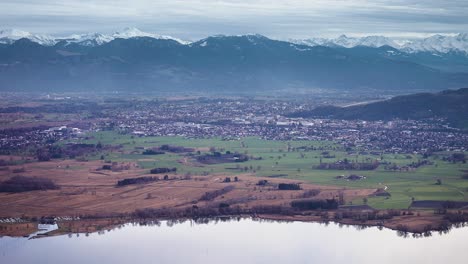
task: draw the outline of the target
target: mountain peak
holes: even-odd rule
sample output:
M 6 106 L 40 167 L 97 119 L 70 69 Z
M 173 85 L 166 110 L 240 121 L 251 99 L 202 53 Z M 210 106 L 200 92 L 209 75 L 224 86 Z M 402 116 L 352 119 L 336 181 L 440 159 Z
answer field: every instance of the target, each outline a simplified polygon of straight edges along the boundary
M 27 37 L 31 35 L 31 33 L 24 31 L 16 29 L 2 29 L 4 30 L 0 30 L 0 38 L 9 37 L 16 37 L 23 38 Z
M 189 43 L 180 39 L 169 36 L 155 34 L 147 32 L 142 31 L 137 28 L 133 27 L 127 27 L 122 30 L 123 31 L 117 32 L 115 32 L 112 36 L 112 37 L 117 38 L 122 38 L 127 39 L 131 38 L 144 37 L 148 37 L 157 39 L 168 40 L 172 40 L 180 43 L 181 44 L 187 44 Z
M 16 41 L 20 39 L 26 38 L 34 42 L 47 46 L 54 45 L 56 42 L 54 38 L 50 36 L 44 35 L 35 34 L 17 29 L 2 29 L 4 30 L 0 30 L 0 43 L 5 44 L 11 44 Z
M 95 33 L 75 34 L 68 37 L 62 38 L 58 40 L 64 40 L 68 43 L 76 43 L 83 46 L 92 46 L 101 45 L 112 41 L 113 40 L 118 38 L 123 39 L 128 39 L 142 37 L 147 37 L 151 38 L 169 40 L 173 40 L 178 42 L 182 44 L 187 44 L 184 41 L 174 38 L 167 36 L 162 36 L 142 31 L 136 28 L 132 27 L 127 27 L 120 31 L 114 33 L 110 35 L 99 33 Z
M 125 38 L 144 37 L 152 37 L 157 36 L 151 33 L 144 32 L 134 27 L 127 27 L 122 30 L 123 31 L 116 32 L 112 35 L 113 37 L 118 38 Z

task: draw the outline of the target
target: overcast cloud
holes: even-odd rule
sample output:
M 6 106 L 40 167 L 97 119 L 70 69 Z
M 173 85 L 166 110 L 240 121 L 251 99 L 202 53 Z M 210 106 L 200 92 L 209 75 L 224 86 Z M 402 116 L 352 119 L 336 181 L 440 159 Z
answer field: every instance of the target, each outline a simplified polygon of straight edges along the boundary
M 126 27 L 136 27 L 145 31 L 192 40 L 215 34 L 236 34 L 257 33 L 276 38 L 334 37 L 344 33 L 353 36 L 378 34 L 399 38 L 408 38 L 425 36 L 437 33 L 451 33 L 466 32 L 468 28 L 468 0 L 447 1 L 383 0 L 372 1 L 356 0 L 314 0 L 310 1 L 288 0 L 269 1 L 261 0 L 240 1 L 236 0 L 192 0 L 186 1 L 168 0 L 164 1 L 152 0 L 64 0 L 60 1 L 50 0 L 0 0 L 0 28 L 16 28 L 33 32 L 62 35 L 79 32 L 95 32 L 110 33 Z

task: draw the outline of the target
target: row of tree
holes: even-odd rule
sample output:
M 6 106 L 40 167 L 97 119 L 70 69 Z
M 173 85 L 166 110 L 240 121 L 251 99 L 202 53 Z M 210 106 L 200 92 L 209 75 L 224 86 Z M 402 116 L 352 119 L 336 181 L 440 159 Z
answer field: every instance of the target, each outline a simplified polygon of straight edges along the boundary
M 156 174 L 167 173 L 176 172 L 177 170 L 177 168 L 153 168 L 155 169 L 151 169 L 150 172 L 152 174 Z
M 24 192 L 38 190 L 49 190 L 60 189 L 52 180 L 45 178 L 33 177 L 17 176 L 13 177 L 0 183 L 0 192 Z
M 137 184 L 141 184 L 153 182 L 160 180 L 159 179 L 158 177 L 143 176 L 145 177 L 132 178 L 128 178 L 121 180 L 120 179 L 117 183 L 117 186 L 121 187 L 122 186 Z

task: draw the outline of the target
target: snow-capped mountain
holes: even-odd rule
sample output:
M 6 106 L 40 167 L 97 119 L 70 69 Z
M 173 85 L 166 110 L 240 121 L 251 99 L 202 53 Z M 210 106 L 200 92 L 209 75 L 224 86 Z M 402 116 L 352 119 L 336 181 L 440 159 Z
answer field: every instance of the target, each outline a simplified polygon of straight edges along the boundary
M 98 33 L 90 33 L 86 34 L 76 34 L 63 38 L 58 39 L 61 41 L 65 41 L 67 43 L 76 43 L 83 46 L 97 46 L 112 41 L 114 38 L 111 36 Z
M 225 35 L 219 34 L 221 35 L 215 35 L 193 42 L 189 43 L 189 46 L 194 47 L 198 46 L 199 47 L 206 47 L 211 46 L 211 47 L 215 46 L 219 47 L 221 43 L 224 44 L 229 43 L 233 45 L 237 48 L 240 49 L 239 42 L 244 40 L 255 46 L 256 45 L 260 45 L 266 41 L 271 40 L 263 35 L 257 34 L 232 35 Z
M 141 37 L 148 37 L 158 39 L 173 40 L 186 45 L 188 42 L 168 36 L 164 36 L 146 32 L 144 32 L 136 28 L 125 28 L 124 30 L 110 34 L 93 33 L 79 34 L 75 34 L 64 37 L 54 37 L 45 35 L 33 34 L 32 33 L 15 29 L 0 30 L 0 43 L 7 44 L 11 44 L 17 40 L 25 38 L 45 46 L 52 46 L 59 42 L 64 42 L 68 44 L 75 43 L 85 46 L 98 46 L 109 42 L 117 38 L 127 39 Z
M 402 46 L 402 50 L 408 52 L 412 53 L 419 52 L 430 52 L 447 53 L 451 51 L 462 52 L 468 53 L 468 33 L 461 33 L 454 36 L 450 36 L 436 35 L 426 38 L 412 41 Z
M 461 33 L 456 35 L 434 35 L 426 38 L 409 40 L 401 39 L 396 40 L 383 36 L 350 37 L 343 35 L 336 38 L 324 38 L 316 37 L 304 39 L 292 39 L 286 40 L 292 43 L 301 45 L 314 46 L 340 47 L 351 48 L 359 46 L 378 48 L 384 46 L 389 46 L 406 53 L 417 53 L 421 52 L 440 53 L 458 52 L 468 54 L 468 33 Z M 226 36 L 222 35 L 209 37 L 195 42 L 188 42 L 172 37 L 142 31 L 136 28 L 126 28 L 121 31 L 110 34 L 95 33 L 75 34 L 64 37 L 55 37 L 47 35 L 37 34 L 15 29 L 0 30 L 0 44 L 11 44 L 20 39 L 25 38 L 45 46 L 52 46 L 60 42 L 65 45 L 73 43 L 83 46 L 94 47 L 110 42 L 115 39 L 119 38 L 126 39 L 145 37 L 167 40 L 173 40 L 182 44 L 202 45 L 207 45 L 209 41 L 220 37 L 227 38 L 236 36 Z M 244 36 L 254 39 L 261 35 L 249 34 Z
M 55 45 L 57 41 L 56 41 L 54 37 L 46 35 L 34 34 L 25 31 L 14 29 L 7 29 L 5 30 L 0 30 L 0 43 L 5 44 L 11 44 L 16 41 L 20 39 L 25 38 L 29 39 L 34 42 L 38 43 L 42 45 L 49 46 Z
M 331 45 L 330 44 L 330 40 L 325 38 L 310 38 L 306 39 L 288 39 L 288 41 L 295 44 L 311 46 L 333 46 Z
M 117 38 L 121 38 L 126 39 L 140 37 L 148 37 L 157 39 L 172 40 L 173 40 L 182 44 L 188 44 L 189 42 L 176 38 L 169 36 L 161 35 L 145 32 L 142 31 L 136 28 L 133 28 L 129 27 L 119 32 L 115 32 L 112 36 L 114 39 Z
M 353 37 L 349 37 L 345 35 L 342 35 L 337 38 L 333 38 L 329 39 L 325 38 L 313 38 L 301 40 L 289 40 L 294 43 L 312 46 L 322 46 L 337 47 L 335 46 L 350 48 L 358 46 L 379 47 L 386 46 L 384 45 L 390 46 L 396 48 L 401 48 L 396 42 L 389 38 L 382 36 L 370 36 L 359 38 Z
M 380 47 L 385 46 L 389 46 L 395 48 L 399 48 L 400 46 L 393 40 L 387 37 L 379 36 L 368 36 L 366 37 L 360 38 L 358 42 L 358 46 Z
M 91 33 L 79 35 L 74 35 L 61 39 L 69 43 L 76 43 L 85 46 L 95 46 L 104 44 L 118 38 L 126 39 L 142 37 L 148 37 L 158 39 L 173 40 L 178 42 L 182 44 L 188 44 L 185 41 L 175 38 L 168 36 L 164 36 L 146 32 L 144 32 L 136 28 L 125 28 L 124 30 L 108 35 L 103 34 L 99 33 Z
M 359 38 L 342 35 L 337 38 L 325 39 L 327 38 L 313 38 L 298 40 L 297 39 L 289 40 L 294 43 L 311 46 L 318 46 L 339 47 L 352 48 L 358 46 L 364 46 L 378 48 L 376 47 L 389 46 L 408 53 L 429 52 L 437 53 L 460 52 L 468 54 L 468 33 L 461 33 L 453 36 L 435 35 L 426 38 L 411 40 L 395 40 L 382 36 L 368 36 Z

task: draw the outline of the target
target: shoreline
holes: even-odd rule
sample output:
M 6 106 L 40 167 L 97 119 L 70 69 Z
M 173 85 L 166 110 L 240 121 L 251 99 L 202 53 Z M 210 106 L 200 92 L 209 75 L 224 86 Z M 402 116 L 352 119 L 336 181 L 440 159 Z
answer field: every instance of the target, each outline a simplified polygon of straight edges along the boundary
M 342 225 L 361 227 L 365 228 L 370 227 L 384 228 L 396 231 L 401 235 L 414 235 L 428 236 L 433 232 L 447 233 L 454 227 L 463 226 L 468 222 L 468 217 L 464 221 L 456 222 L 450 222 L 442 215 L 432 215 L 426 211 L 412 211 L 418 214 L 395 216 L 394 218 L 386 220 L 364 220 L 324 218 L 324 215 L 335 214 L 340 213 L 340 210 L 332 211 L 310 212 L 299 214 L 284 215 L 276 214 L 223 214 L 207 216 L 191 217 L 177 217 L 173 218 L 165 217 L 156 217 L 140 218 L 128 215 L 126 216 L 89 216 L 85 218 L 50 220 L 50 223 L 57 224 L 58 229 L 32 237 L 35 238 L 64 235 L 78 233 L 93 233 L 113 229 L 126 224 L 138 222 L 143 224 L 156 223 L 163 221 L 179 222 L 192 221 L 203 223 L 220 220 L 228 220 L 246 218 L 254 220 L 267 221 L 319 223 L 334 223 Z M 24 219 L 20 219 L 21 222 L 13 223 L 0 223 L 0 238 L 4 236 L 15 237 L 27 237 L 39 230 L 37 227 L 41 222 Z

